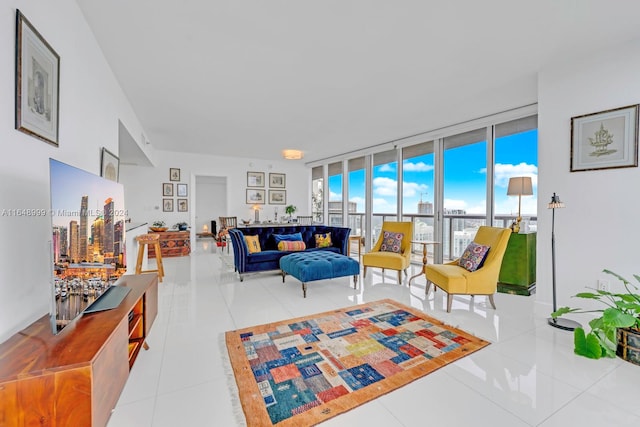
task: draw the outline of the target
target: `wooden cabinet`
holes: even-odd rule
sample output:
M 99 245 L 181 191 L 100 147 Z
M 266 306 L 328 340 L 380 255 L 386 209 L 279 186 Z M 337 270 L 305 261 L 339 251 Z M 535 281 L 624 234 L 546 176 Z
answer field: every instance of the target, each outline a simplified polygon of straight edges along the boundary
M 535 292 L 536 278 L 536 233 L 521 234 L 517 233 L 512 233 L 504 256 L 499 277 L 498 286 L 498 292 L 522 295 L 530 295 Z
M 161 253 L 163 258 L 170 257 L 175 257 L 189 255 L 190 253 L 190 231 L 166 231 L 164 232 L 157 232 L 160 236 L 160 245 Z M 155 258 L 155 249 L 149 244 L 148 251 L 148 258 Z
M 129 372 L 157 314 L 158 300 L 157 275 L 153 274 L 123 275 L 117 284 L 132 288 L 120 305 L 115 309 L 89 314 L 84 314 L 70 323 L 57 335 L 52 335 L 49 315 L 44 316 L 0 345 L 0 427 L 45 426 L 51 427 L 84 426 L 100 427 L 105 426 L 126 382 Z

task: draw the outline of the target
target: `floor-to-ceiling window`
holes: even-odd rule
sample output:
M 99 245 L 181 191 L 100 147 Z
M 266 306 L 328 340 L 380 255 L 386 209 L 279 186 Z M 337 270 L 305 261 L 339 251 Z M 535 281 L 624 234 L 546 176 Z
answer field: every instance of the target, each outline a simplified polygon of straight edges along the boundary
M 537 175 L 538 171 L 537 150 L 538 143 L 537 116 L 530 116 L 524 118 L 498 124 L 495 128 L 494 198 L 495 204 L 494 212 L 495 216 L 494 225 L 502 227 L 508 227 L 513 218 L 518 215 L 518 196 L 507 196 L 507 187 L 510 177 L 531 177 L 533 195 L 521 197 L 521 213 L 528 227 L 535 231 L 536 222 L 529 219 L 537 217 Z
M 395 149 L 373 154 L 372 182 L 373 208 L 372 229 L 371 244 L 375 243 L 380 232 L 383 220 L 397 220 L 398 202 L 397 204 L 398 190 L 398 177 L 397 152 Z
M 327 224 L 333 226 L 342 226 L 343 224 L 342 212 L 343 190 L 343 179 L 342 162 L 336 162 L 328 165 L 328 171 L 329 200 L 328 215 L 328 220 Z
M 443 212 L 444 216 L 443 229 L 443 247 L 445 260 L 460 256 L 468 244 L 472 241 L 479 226 L 486 223 L 487 204 L 486 199 L 487 178 L 486 127 L 475 130 L 451 136 L 444 138 L 443 168 Z
M 323 170 L 323 166 L 317 166 L 312 168 L 312 214 L 314 222 L 323 223 L 324 221 L 324 214 L 323 212 L 324 208 L 323 189 L 324 183 Z
M 348 210 L 349 216 L 347 226 L 351 228 L 351 234 L 362 236 L 364 232 L 366 223 L 365 222 L 365 180 L 366 176 L 365 169 L 365 157 L 361 157 L 348 160 Z

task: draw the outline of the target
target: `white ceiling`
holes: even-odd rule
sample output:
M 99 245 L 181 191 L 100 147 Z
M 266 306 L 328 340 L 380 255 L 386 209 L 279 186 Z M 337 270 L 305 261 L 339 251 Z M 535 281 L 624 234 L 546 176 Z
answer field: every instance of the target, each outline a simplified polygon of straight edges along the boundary
M 152 145 L 157 149 L 277 160 L 283 148 L 303 149 L 306 161 L 312 161 L 390 141 L 516 107 L 537 102 L 537 73 L 546 63 L 640 37 L 640 0 L 321 0 L 226 0 L 76 0 L 83 12 L 115 74 L 137 114 Z

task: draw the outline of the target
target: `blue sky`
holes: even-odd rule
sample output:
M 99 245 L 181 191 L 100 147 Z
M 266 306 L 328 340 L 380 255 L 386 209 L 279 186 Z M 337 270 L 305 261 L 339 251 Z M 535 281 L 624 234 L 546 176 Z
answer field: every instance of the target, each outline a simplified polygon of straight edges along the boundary
M 522 215 L 536 215 L 537 175 L 537 129 L 496 139 L 495 160 L 495 194 L 497 214 L 517 214 L 518 198 L 506 195 L 509 178 L 513 176 L 528 176 L 532 178 L 534 196 L 522 196 Z M 486 210 L 486 143 L 482 142 L 445 151 L 445 175 L 444 204 L 445 208 L 454 209 L 464 209 L 467 213 L 484 214 Z M 417 205 L 421 197 L 425 201 L 433 202 L 433 189 L 434 163 L 432 153 L 404 161 L 403 205 L 405 213 L 417 213 Z M 395 212 L 395 197 L 397 186 L 397 164 L 393 163 L 374 167 L 373 178 L 373 198 L 374 212 L 379 213 Z M 358 204 L 358 212 L 364 212 L 365 191 L 364 186 L 364 169 L 350 174 L 350 183 L 349 200 Z M 340 200 L 342 180 L 340 176 L 333 176 L 329 178 L 330 201 Z

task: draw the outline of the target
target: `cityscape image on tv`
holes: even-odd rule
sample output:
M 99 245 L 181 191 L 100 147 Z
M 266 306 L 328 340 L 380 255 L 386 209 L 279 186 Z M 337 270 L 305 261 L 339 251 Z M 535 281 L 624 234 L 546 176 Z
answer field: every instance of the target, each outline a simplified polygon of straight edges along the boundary
M 55 318 L 54 330 L 58 332 L 108 289 L 126 271 L 126 260 L 124 243 L 125 227 L 124 191 L 122 185 L 50 158 L 51 211 L 52 225 L 53 274 L 54 280 L 52 294 Z

